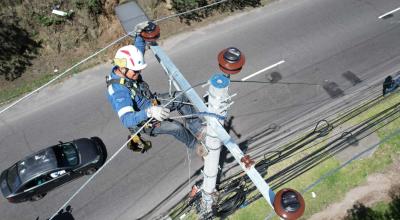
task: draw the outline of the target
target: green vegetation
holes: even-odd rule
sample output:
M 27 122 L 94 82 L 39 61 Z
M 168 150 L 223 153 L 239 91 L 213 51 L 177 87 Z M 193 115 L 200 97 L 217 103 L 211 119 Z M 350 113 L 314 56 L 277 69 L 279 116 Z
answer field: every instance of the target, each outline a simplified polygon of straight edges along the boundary
M 306 202 L 306 210 L 303 219 L 306 219 L 313 214 L 322 210 L 330 204 L 343 198 L 346 192 L 364 182 L 369 174 L 381 171 L 391 164 L 394 158 L 398 158 L 400 154 L 400 137 L 399 135 L 392 138 L 385 143 L 379 146 L 374 155 L 369 158 L 358 160 L 353 162 L 326 179 L 311 190 L 316 193 L 316 198 L 312 198 L 310 192 L 303 195 Z M 339 166 L 340 162 L 336 158 L 331 158 L 320 164 L 299 177 L 288 183 L 283 187 L 288 187 L 301 190 L 308 186 L 328 171 Z M 263 198 L 238 211 L 228 219 L 238 220 L 243 219 L 263 219 L 272 211 Z M 351 124 L 358 123 L 395 104 L 400 102 L 400 96 L 397 94 L 392 94 L 379 104 L 351 120 Z M 378 136 L 382 139 L 396 130 L 400 127 L 400 120 L 396 119 L 386 126 L 377 131 Z M 305 155 L 296 155 L 295 157 L 284 161 L 271 167 L 272 174 L 281 167 L 284 167 Z M 312 151 L 320 146 L 315 146 L 307 151 Z M 276 216 L 274 219 L 278 219 Z
M 220 12 L 242 10 L 247 7 L 258 7 L 262 5 L 261 0 L 231 0 L 227 3 L 220 4 L 198 11 L 180 16 L 181 21 L 183 21 L 188 24 L 194 21 L 200 21 L 216 12 Z M 199 0 L 173 0 L 172 3 L 173 9 L 178 13 L 185 12 L 196 8 L 206 6 L 217 1 Z
M 79 9 L 87 9 L 90 13 L 90 14 L 94 15 L 98 15 L 102 13 L 103 12 L 103 8 L 102 3 L 100 0 L 74 0 L 75 7 L 76 7 Z
M 400 219 L 400 195 L 398 190 L 396 194 L 392 199 L 391 203 L 380 202 L 376 204 L 372 207 L 367 207 L 361 203 L 356 203 L 353 208 L 347 211 L 347 216 L 343 219 L 348 220 L 389 220 Z
M 371 207 L 367 207 L 363 204 L 358 202 L 353 205 L 352 209 L 347 210 L 347 215 L 344 220 L 362 220 L 366 219 L 381 220 L 385 220 L 400 219 L 400 184 L 396 184 L 391 187 L 388 194 L 391 199 L 391 202 L 379 202 L 375 204 Z
M 26 83 L 22 86 L 18 86 L 0 90 L 0 104 L 4 103 L 9 100 L 16 98 L 26 93 L 30 92 L 46 83 L 51 80 L 54 76 L 49 74 L 45 75 L 43 75 L 39 78 L 35 80 L 28 83 Z

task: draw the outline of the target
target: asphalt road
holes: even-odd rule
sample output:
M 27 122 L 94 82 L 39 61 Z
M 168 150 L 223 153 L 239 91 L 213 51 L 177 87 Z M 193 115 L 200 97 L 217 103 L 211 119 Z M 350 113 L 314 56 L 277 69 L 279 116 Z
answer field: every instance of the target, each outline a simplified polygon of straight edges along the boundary
M 277 72 L 282 77 L 281 82 L 306 82 L 320 85 L 301 85 L 234 83 L 231 88 L 231 93 L 237 93 L 230 114 L 234 117 L 233 128 L 242 137 L 232 136 L 239 141 L 244 140 L 256 131 L 261 131 L 274 123 L 282 126 L 296 118 L 305 117 L 315 110 L 340 102 L 341 98 L 331 98 L 321 85 L 334 81 L 345 94 L 351 93 L 368 84 L 378 81 L 400 69 L 400 45 L 398 41 L 400 33 L 400 17 L 399 13 L 387 19 L 378 19 L 379 15 L 400 7 L 398 0 L 299 0 L 295 1 L 281 0 L 266 7 L 242 13 L 204 28 L 169 39 L 161 45 L 192 84 L 206 81 L 213 73 L 218 72 L 216 57 L 219 51 L 229 46 L 236 46 L 246 54 L 246 64 L 243 72 L 231 78 L 238 80 L 282 60 L 286 61 L 277 67 L 249 79 L 266 81 L 272 72 Z M 0 170 L 5 169 L 25 156 L 44 147 L 55 144 L 60 140 L 66 141 L 74 138 L 100 136 L 106 144 L 110 155 L 117 151 L 125 141 L 128 131 L 122 127 L 106 99 L 104 77 L 110 70 L 110 64 L 104 64 L 44 90 L 9 110 L 0 116 Z M 125 150 L 112 161 L 71 203 L 74 219 L 134 219 L 144 217 L 152 219 L 172 203 L 159 204 L 179 187 L 180 196 L 189 192 L 188 175 L 192 174 L 201 167 L 201 160 L 192 155 L 189 160 L 184 146 L 170 137 L 156 137 L 153 142 L 154 148 L 145 155 L 134 154 Z M 19 204 L 10 204 L 4 198 L 0 199 L 0 218 L 5 220 L 44 219 L 49 217 L 86 181 L 85 177 L 50 192 L 42 201 Z M 168 91 L 167 78 L 149 50 L 146 56 L 149 67 L 142 74 L 155 91 Z M 355 86 L 341 75 L 348 70 L 363 81 Z M 202 95 L 205 90 L 197 89 Z

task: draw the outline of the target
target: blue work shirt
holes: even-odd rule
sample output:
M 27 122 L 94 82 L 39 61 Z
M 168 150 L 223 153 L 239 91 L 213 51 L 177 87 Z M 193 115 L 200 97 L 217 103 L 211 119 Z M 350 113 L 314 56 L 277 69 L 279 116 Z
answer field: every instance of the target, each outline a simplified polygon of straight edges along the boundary
M 136 126 L 148 118 L 147 114 L 145 110 L 151 106 L 151 100 L 139 94 L 135 94 L 141 92 L 141 88 L 136 81 L 129 79 L 125 78 L 125 80 L 130 81 L 137 86 L 137 92 L 128 88 L 123 85 L 115 83 L 108 86 L 107 89 L 107 95 L 108 99 L 112 106 L 114 111 L 117 113 L 123 125 L 128 128 L 132 128 Z M 135 40 L 135 45 L 144 55 L 145 47 L 145 43 L 143 39 L 138 35 Z M 121 79 L 121 77 L 115 74 L 114 71 L 118 66 L 114 66 L 109 76 L 108 75 L 109 79 Z

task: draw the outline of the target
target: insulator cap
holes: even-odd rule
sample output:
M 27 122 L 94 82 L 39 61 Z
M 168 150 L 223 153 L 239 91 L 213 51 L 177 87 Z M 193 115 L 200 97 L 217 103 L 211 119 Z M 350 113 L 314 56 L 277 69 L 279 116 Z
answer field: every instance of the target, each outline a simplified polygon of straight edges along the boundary
M 153 22 L 149 22 L 148 26 L 144 28 L 142 32 L 140 33 L 144 40 L 150 42 L 155 42 L 160 36 L 160 27 L 154 23 Z
M 245 62 L 245 57 L 243 53 L 238 49 L 234 47 L 230 47 L 223 50 L 218 54 L 218 59 L 220 70 L 227 74 L 235 74 L 240 72 Z
M 305 208 L 305 203 L 303 198 L 301 194 L 295 190 L 289 188 L 286 188 L 282 189 L 275 195 L 274 204 L 273 204 L 275 211 L 278 215 L 284 219 L 289 220 L 295 220 L 299 218 L 303 215 Z

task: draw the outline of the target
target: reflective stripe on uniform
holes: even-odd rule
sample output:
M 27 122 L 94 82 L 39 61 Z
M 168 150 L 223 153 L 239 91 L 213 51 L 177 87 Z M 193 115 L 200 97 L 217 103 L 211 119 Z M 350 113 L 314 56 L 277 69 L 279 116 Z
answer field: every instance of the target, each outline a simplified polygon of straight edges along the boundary
M 108 91 L 109 95 L 111 95 L 112 96 L 115 92 L 113 88 L 112 89 L 112 85 L 109 85 L 108 87 Z
M 121 108 L 118 112 L 118 116 L 121 117 L 125 114 L 129 112 L 134 112 L 134 110 L 132 106 L 128 106 Z

